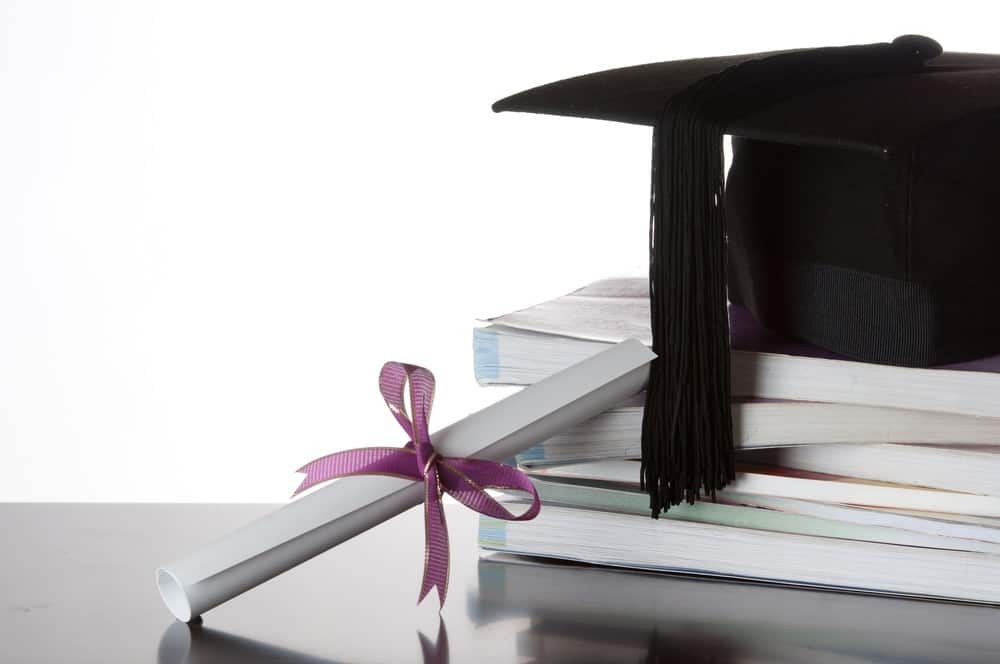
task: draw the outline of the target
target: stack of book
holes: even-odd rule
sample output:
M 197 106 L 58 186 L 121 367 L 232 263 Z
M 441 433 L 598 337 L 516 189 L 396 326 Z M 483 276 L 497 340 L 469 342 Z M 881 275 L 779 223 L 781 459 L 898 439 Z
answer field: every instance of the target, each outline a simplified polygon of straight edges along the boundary
M 545 505 L 539 517 L 528 523 L 481 519 L 480 544 L 484 549 L 607 565 L 859 591 L 1000 604 L 1000 356 L 931 370 L 861 363 L 773 335 L 758 326 L 745 310 L 731 310 L 734 423 L 738 476 L 715 500 L 674 506 L 658 520 L 649 519 L 648 499 L 638 487 L 642 395 L 527 451 L 516 460 L 533 479 Z M 650 342 L 647 284 L 643 278 L 600 281 L 563 297 L 489 320 L 489 325 L 474 330 L 475 372 L 480 384 L 527 385 L 628 337 Z

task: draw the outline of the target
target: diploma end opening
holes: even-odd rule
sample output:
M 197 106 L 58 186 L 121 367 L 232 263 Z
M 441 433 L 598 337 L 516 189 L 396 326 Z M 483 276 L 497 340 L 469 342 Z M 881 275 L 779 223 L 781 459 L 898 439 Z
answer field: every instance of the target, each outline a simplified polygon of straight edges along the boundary
M 169 610 L 179 621 L 187 623 L 197 620 L 199 616 L 192 616 L 192 611 L 185 592 L 181 583 L 175 576 L 165 569 L 158 569 L 157 574 L 157 585 L 161 598 Z

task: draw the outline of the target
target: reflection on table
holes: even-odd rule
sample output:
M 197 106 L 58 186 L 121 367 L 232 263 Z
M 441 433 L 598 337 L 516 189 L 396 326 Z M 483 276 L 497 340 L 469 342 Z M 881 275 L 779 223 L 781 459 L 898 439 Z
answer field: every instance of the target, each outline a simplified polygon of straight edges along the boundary
M 336 664 L 339 660 L 317 657 L 304 653 L 207 627 L 200 620 L 191 625 L 174 621 L 164 632 L 157 651 L 157 664 L 271 664 L 278 662 L 285 664 Z M 419 647 L 423 657 L 423 664 L 449 664 L 447 633 L 442 619 L 436 638 L 432 640 L 422 633 L 417 633 Z
M 515 616 L 530 616 L 530 626 L 518 635 L 518 652 L 526 661 L 545 662 L 627 661 L 634 662 L 805 662 L 915 662 L 959 664 L 1000 661 L 1000 613 L 996 608 L 653 574 L 571 565 L 533 562 L 529 559 L 497 555 L 480 560 L 478 593 L 470 594 L 470 614 L 481 625 Z

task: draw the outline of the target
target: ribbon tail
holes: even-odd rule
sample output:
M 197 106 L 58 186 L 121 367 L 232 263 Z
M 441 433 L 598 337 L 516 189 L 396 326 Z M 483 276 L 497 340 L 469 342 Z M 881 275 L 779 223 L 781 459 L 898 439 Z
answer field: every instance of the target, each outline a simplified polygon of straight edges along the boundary
M 420 477 L 413 469 L 415 454 L 411 447 L 403 448 L 372 447 L 346 450 L 321 457 L 301 467 L 298 472 L 307 474 L 293 495 L 294 496 L 316 485 L 336 478 L 354 475 L 364 475 L 379 474 L 408 477 L 419 481 Z
M 423 578 L 418 604 L 436 587 L 438 592 L 440 605 L 442 608 L 446 600 L 449 572 L 449 542 L 437 469 L 431 468 L 425 479 L 425 558 Z

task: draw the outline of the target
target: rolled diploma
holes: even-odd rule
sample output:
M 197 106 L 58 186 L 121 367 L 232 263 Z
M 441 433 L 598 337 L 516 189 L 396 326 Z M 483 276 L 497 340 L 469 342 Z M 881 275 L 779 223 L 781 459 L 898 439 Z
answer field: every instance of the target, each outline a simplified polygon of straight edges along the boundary
M 177 561 L 157 569 L 156 580 L 162 600 L 177 619 L 188 622 L 207 611 L 358 534 L 422 502 L 424 493 L 422 482 L 382 476 L 358 476 L 336 481 L 284 506 Z M 643 389 L 654 354 L 637 340 L 629 339 L 524 389 L 431 435 L 432 444 L 442 456 L 467 457 L 503 461 L 549 437 L 609 409 Z

